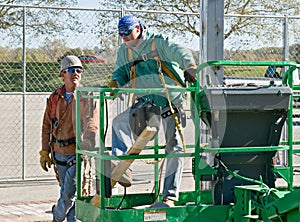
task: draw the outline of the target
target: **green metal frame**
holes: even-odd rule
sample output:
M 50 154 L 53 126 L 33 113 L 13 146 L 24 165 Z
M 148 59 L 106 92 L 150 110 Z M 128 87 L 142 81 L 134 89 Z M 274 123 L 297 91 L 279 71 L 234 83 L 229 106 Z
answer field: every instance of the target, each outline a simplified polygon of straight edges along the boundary
M 280 214 L 276 211 L 277 207 L 283 207 L 287 200 L 283 198 L 283 194 L 295 193 L 294 198 L 299 197 L 299 191 L 293 191 L 293 138 L 292 109 L 293 111 L 292 98 L 288 111 L 287 123 L 288 127 L 288 138 L 286 142 L 278 146 L 266 147 L 246 147 L 234 148 L 229 147 L 217 151 L 220 152 L 250 152 L 265 151 L 288 150 L 288 166 L 283 166 L 279 168 L 275 168 L 275 172 L 283 176 L 288 185 L 287 190 L 281 191 L 274 191 L 268 188 L 258 181 L 258 186 L 245 186 L 237 187 L 235 191 L 236 199 L 236 204 L 232 205 L 213 205 L 212 196 L 212 191 L 202 191 L 200 187 L 201 175 L 216 173 L 213 169 L 208 168 L 200 171 L 197 167 L 193 167 L 194 177 L 196 181 L 194 191 L 181 193 L 179 201 L 175 203 L 176 207 L 172 208 L 157 208 L 133 209 L 132 206 L 151 204 L 158 193 L 159 186 L 157 182 L 155 184 L 155 190 L 154 194 L 127 194 L 122 206 L 122 210 L 116 209 L 122 198 L 120 195 L 114 195 L 110 198 L 105 198 L 104 183 L 104 175 L 100 173 L 104 167 L 104 160 L 147 159 L 155 159 L 175 157 L 194 157 L 194 166 L 198 166 L 200 162 L 200 153 L 204 152 L 216 152 L 213 148 L 201 148 L 200 136 L 195 136 L 194 144 L 187 144 L 187 148 L 195 148 L 193 152 L 169 155 L 163 154 L 158 154 L 158 150 L 162 148 L 158 143 L 156 139 L 153 147 L 146 147 L 153 150 L 153 154 L 147 154 L 124 156 L 117 157 L 105 155 L 106 148 L 104 139 L 105 123 L 104 115 L 105 100 L 115 99 L 110 93 L 118 94 L 119 93 L 161 93 L 163 89 L 96 88 L 92 87 L 81 87 L 76 90 L 76 153 L 79 164 L 77 164 L 77 189 L 76 212 L 78 218 L 86 222 L 91 221 L 107 222 L 110 221 L 185 221 L 206 221 L 210 222 L 237 221 L 273 221 L 268 218 L 288 218 L 288 221 L 296 222 L 295 218 L 300 218 L 300 213 L 293 207 L 300 202 L 295 199 L 290 198 L 292 207 L 285 208 Z M 87 151 L 79 149 L 81 145 L 80 136 L 81 132 L 80 113 L 80 106 L 79 102 L 81 96 L 93 99 L 99 101 L 99 129 L 100 145 L 96 151 Z M 81 171 L 80 156 L 83 154 L 89 156 L 94 157 L 98 164 L 97 176 L 100 180 L 99 191 L 100 189 L 100 203 L 98 207 L 94 206 L 89 203 L 92 197 L 81 197 Z M 204 68 L 214 66 L 268 66 L 272 65 L 289 67 L 283 78 L 283 84 L 288 85 L 293 89 L 292 73 L 297 67 L 296 63 L 290 62 L 259 62 L 237 61 L 211 61 L 198 66 L 197 73 L 197 79 L 200 79 L 200 74 Z M 174 89 L 167 89 L 171 92 L 191 92 L 191 110 L 194 123 L 200 123 L 200 118 L 199 114 L 201 109 L 199 95 L 204 92 L 199 81 L 186 88 Z M 158 181 L 158 164 L 154 165 L 154 180 Z M 200 135 L 200 128 L 199 124 L 195 124 L 195 135 Z M 267 198 L 263 205 L 260 204 L 259 198 Z M 258 201 L 253 201 L 253 193 Z M 92 96 L 85 92 L 93 92 Z M 254 210 L 257 214 L 252 214 Z

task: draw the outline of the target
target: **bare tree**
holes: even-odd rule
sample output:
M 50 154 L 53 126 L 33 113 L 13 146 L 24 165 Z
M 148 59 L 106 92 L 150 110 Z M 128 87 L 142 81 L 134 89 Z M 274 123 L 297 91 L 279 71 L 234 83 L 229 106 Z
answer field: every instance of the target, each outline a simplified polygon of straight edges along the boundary
M 142 20 L 146 21 L 147 25 L 169 33 L 170 32 L 176 33 L 180 32 L 189 33 L 199 36 L 200 4 L 200 0 L 188 0 L 190 1 L 182 0 L 118 0 L 114 1 L 100 1 L 101 5 L 108 8 L 122 8 L 134 10 L 152 10 L 168 12 L 179 12 L 178 14 L 166 15 L 168 14 L 146 13 L 136 13 Z M 225 0 L 224 5 L 224 14 L 259 15 L 294 15 L 299 14 L 300 1 L 290 0 Z M 234 33 L 243 33 L 248 31 L 252 31 L 249 26 L 254 25 L 258 25 L 254 20 L 247 17 L 238 17 L 230 20 L 224 34 L 225 39 Z M 192 13 L 189 15 L 183 15 L 182 12 Z M 192 14 L 194 13 L 198 13 L 198 15 Z M 263 24 L 266 21 L 262 21 Z
M 26 13 L 27 26 L 28 32 L 35 34 L 33 35 L 48 34 L 50 35 L 56 32 L 61 31 L 67 28 L 71 28 L 66 21 L 71 21 L 72 17 L 73 17 L 72 13 L 62 10 L 61 11 L 50 9 L 28 8 L 27 7 L 26 12 L 22 6 L 25 4 L 32 6 L 38 6 L 67 7 L 72 6 L 77 4 L 77 0 L 60 0 L 56 1 L 52 0 L 29 0 L 25 1 L 19 0 L 0 0 L 0 29 L 4 30 L 11 29 L 15 29 L 19 28 L 23 26 L 23 18 L 24 12 Z M 11 32 L 12 35 L 17 35 L 17 32 Z M 64 17 L 63 23 L 60 18 Z
M 123 8 L 127 10 L 147 10 L 165 12 L 163 13 L 152 13 L 134 12 L 146 25 L 166 33 L 174 34 L 179 32 L 184 33 L 190 33 L 199 37 L 200 9 L 200 0 L 118 0 L 114 1 L 100 0 L 98 2 L 101 8 L 105 8 L 118 9 Z M 299 15 L 300 1 L 298 0 L 225 0 L 224 5 L 224 14 L 256 15 Z M 63 10 L 59 11 L 56 10 L 28 9 L 27 13 L 28 27 L 33 33 L 50 35 L 59 31 L 68 29 L 72 30 L 75 26 L 80 26 L 78 19 L 75 18 L 70 11 Z M 11 27 L 22 27 L 23 8 L 19 7 L 0 7 L 0 29 L 7 29 Z M 252 25 L 258 25 L 256 21 L 248 17 L 237 17 L 228 19 L 224 37 L 226 39 L 234 33 L 237 34 L 252 31 L 249 27 Z M 115 26 L 117 19 L 111 19 L 116 17 L 116 13 L 112 12 L 99 13 L 99 22 L 101 29 L 99 34 L 103 37 L 108 37 L 115 33 L 115 29 L 108 30 L 107 26 Z M 54 6 L 67 7 L 77 5 L 77 0 L 61 0 L 57 1 L 51 0 L 26 0 L 25 4 L 36 6 Z M 0 0 L 0 4 L 24 4 L 24 0 Z M 265 21 L 261 20 L 261 25 L 264 25 Z M 71 26 L 68 21 L 73 21 Z M 167 11 L 172 14 L 166 14 Z M 43 12 L 43 16 L 39 15 Z M 190 13 L 188 14 L 180 14 L 182 13 Z

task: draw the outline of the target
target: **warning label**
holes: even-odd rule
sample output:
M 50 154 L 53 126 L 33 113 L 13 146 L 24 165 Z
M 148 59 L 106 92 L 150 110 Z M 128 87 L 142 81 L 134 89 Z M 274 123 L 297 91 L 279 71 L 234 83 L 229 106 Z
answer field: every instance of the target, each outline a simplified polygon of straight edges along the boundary
M 162 221 L 166 220 L 166 211 L 153 211 L 149 212 L 144 212 L 144 220 L 145 222 L 148 221 Z

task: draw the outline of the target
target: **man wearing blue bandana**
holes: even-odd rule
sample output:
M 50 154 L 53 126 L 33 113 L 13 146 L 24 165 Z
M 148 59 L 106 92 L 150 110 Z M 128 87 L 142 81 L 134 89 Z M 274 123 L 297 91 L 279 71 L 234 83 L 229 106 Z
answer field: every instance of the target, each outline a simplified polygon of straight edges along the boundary
M 196 74 L 196 64 L 192 55 L 191 51 L 172 41 L 167 37 L 149 32 L 144 25 L 140 22 L 138 18 L 132 15 L 126 15 L 119 20 L 118 27 L 119 35 L 123 41 L 119 48 L 116 62 L 112 77 L 112 82 L 111 86 L 118 87 L 143 88 L 168 88 L 185 87 L 186 82 L 194 82 Z M 163 202 L 171 206 L 178 200 L 179 190 L 181 181 L 183 166 L 183 158 L 169 158 L 167 160 L 163 191 Z M 124 155 L 128 149 L 132 146 L 131 130 L 129 122 L 130 108 L 114 118 L 112 126 L 112 151 L 114 155 L 120 154 Z M 183 152 L 183 145 L 178 131 L 176 127 L 176 123 L 172 115 L 162 115 L 162 125 L 164 130 L 166 145 L 165 150 L 166 154 L 177 153 Z M 169 112 L 171 108 L 165 92 L 157 94 L 138 94 L 134 106 L 141 103 L 148 103 L 160 107 L 162 114 Z M 180 109 L 185 98 L 184 94 L 180 92 L 170 92 L 169 94 L 172 105 L 176 111 Z M 180 112 L 176 112 L 177 117 L 180 119 Z M 159 73 L 163 74 L 163 82 L 160 76 Z

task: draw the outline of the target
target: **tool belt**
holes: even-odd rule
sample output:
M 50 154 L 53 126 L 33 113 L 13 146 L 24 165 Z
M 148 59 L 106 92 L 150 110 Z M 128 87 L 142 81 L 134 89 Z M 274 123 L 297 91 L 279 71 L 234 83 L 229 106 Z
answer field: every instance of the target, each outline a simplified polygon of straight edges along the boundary
M 59 165 L 68 167 L 68 168 L 76 164 L 76 159 L 73 160 L 68 162 L 63 162 L 55 159 L 55 163 Z
M 63 140 L 57 140 L 54 136 L 52 139 L 52 142 L 57 144 L 61 147 L 67 146 L 73 144 L 77 143 L 76 142 L 76 138 L 74 137 L 69 139 Z
M 132 132 L 135 139 L 140 135 L 147 126 L 154 127 L 157 129 L 157 133 L 159 131 L 161 120 L 161 107 L 159 106 L 153 105 L 155 104 L 149 101 L 151 100 L 140 100 L 130 108 L 129 114 L 130 116 L 129 121 L 131 129 Z

